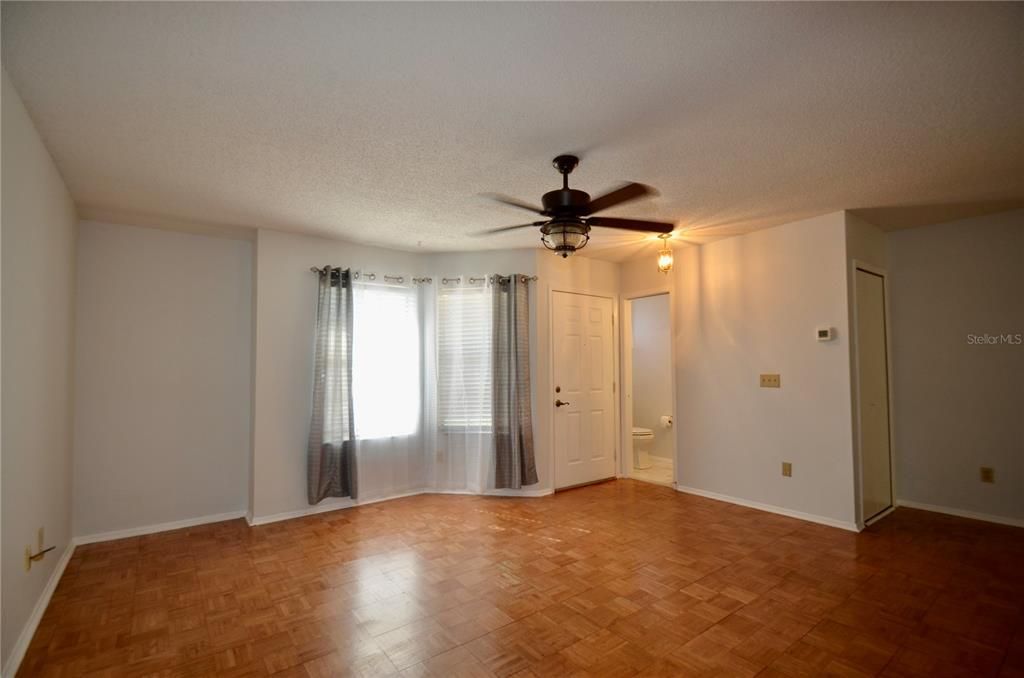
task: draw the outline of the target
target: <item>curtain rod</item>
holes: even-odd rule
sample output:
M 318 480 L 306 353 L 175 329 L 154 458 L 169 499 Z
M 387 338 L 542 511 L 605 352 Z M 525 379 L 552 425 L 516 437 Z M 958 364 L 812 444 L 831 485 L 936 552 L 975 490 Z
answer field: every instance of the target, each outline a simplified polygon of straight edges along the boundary
M 434 280 L 430 277 L 411 277 L 413 283 L 422 283 L 431 284 Z M 406 279 L 402 276 L 384 275 L 383 279 L 387 281 L 401 283 Z M 319 274 L 323 274 L 327 268 L 310 267 L 310 271 Z M 370 280 L 376 280 L 376 273 L 362 273 L 361 275 Z M 460 278 L 442 278 L 442 284 L 448 284 L 451 282 L 457 282 Z M 522 278 L 529 281 L 536 281 L 539 279 L 537 275 L 529 276 L 523 275 Z M 470 278 L 471 282 L 482 280 L 481 278 Z M 509 276 L 499 276 L 498 277 L 504 280 L 508 280 Z
M 381 277 L 385 282 L 404 283 L 406 278 L 400 275 L 392 275 L 386 274 Z M 357 271 L 353 273 L 353 277 L 358 280 L 361 277 L 373 281 L 377 279 L 377 274 L 371 272 L 367 273 L 362 273 Z M 431 284 L 434 280 L 430 277 L 413 277 L 409 279 L 416 284 Z M 326 272 L 326 268 L 310 267 L 310 271 L 319 275 Z M 337 271 L 341 269 L 336 268 L 333 270 Z
M 535 275 L 532 276 L 523 275 L 519 276 L 524 280 L 529 281 L 537 281 L 539 278 Z M 497 277 L 503 280 L 509 280 L 512 276 L 507 276 L 497 275 Z
M 446 285 L 452 283 L 457 284 L 461 284 L 462 277 L 460 275 L 455 277 L 445 277 L 441 279 L 442 284 Z M 471 285 L 472 284 L 487 280 L 489 276 L 482 277 L 468 277 L 467 279 Z M 536 281 L 539 279 L 537 275 L 530 276 L 522 275 L 520 276 L 523 280 L 532 281 Z M 494 274 L 497 277 L 503 280 L 509 280 L 511 276 L 505 276 Z

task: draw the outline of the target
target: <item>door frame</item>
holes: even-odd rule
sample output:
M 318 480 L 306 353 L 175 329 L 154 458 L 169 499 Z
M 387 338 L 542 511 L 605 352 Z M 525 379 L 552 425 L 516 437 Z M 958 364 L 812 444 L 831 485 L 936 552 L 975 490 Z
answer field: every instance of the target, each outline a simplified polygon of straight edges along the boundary
M 850 269 L 851 327 L 850 337 L 852 374 L 852 394 L 854 449 L 855 456 L 854 471 L 856 476 L 855 489 L 855 518 L 857 527 L 861 530 L 890 514 L 897 506 L 896 458 L 894 418 L 894 397 L 892 359 L 889 278 L 887 269 L 853 258 Z M 863 474 L 860 397 L 860 353 L 857 341 L 859 326 L 856 279 L 858 270 L 882 277 L 884 307 L 883 311 L 886 357 L 886 373 L 891 503 L 890 507 L 868 518 L 863 515 Z
M 673 292 L 671 288 L 659 287 L 632 292 L 623 296 L 620 327 L 621 361 L 622 368 L 621 375 L 620 404 L 621 420 L 620 449 L 624 451 L 619 457 L 618 472 L 620 477 L 630 478 L 632 469 L 631 456 L 627 459 L 626 450 L 632 451 L 632 366 L 632 302 L 639 299 L 663 295 L 667 296 L 669 305 L 670 361 L 670 374 L 672 398 L 671 413 L 673 418 L 672 441 L 672 458 L 673 466 L 672 487 L 677 488 L 679 484 L 679 446 L 676 428 L 679 424 L 675 362 L 676 313 L 673 301 Z
M 620 361 L 619 342 L 615 341 L 618 325 L 619 295 L 579 288 L 572 289 L 553 285 L 548 292 L 548 346 L 547 387 L 549 391 L 553 391 L 555 380 L 554 370 L 555 362 L 555 319 L 554 300 L 556 292 L 607 299 L 612 301 L 612 318 L 611 341 L 613 356 L 612 378 L 613 386 L 613 448 L 616 472 L 622 458 L 620 440 L 620 421 L 621 413 L 618 378 L 620 371 Z M 548 444 L 550 452 L 551 491 L 566 490 L 576 486 L 559 487 L 557 483 L 557 453 L 555 441 L 555 415 L 553 401 L 553 394 L 549 393 L 546 407 L 550 408 L 550 424 L 548 434 Z

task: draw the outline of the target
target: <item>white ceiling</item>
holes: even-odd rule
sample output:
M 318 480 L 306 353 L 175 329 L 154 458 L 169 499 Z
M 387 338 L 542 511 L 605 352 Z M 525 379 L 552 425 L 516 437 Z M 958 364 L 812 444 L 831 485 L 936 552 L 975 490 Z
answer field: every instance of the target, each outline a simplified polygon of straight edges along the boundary
M 478 229 L 529 221 L 530 214 L 486 202 L 478 194 L 499 191 L 534 202 L 559 183 L 549 159 L 564 151 L 582 151 L 584 158 L 571 183 L 595 195 L 626 179 L 659 187 L 661 197 L 607 213 L 674 221 L 696 239 L 744 232 L 838 209 L 861 208 L 884 227 L 913 225 L 920 209 L 941 220 L 946 205 L 976 213 L 1024 203 L 1024 9 L 1022 3 L 850 4 L 626 4 L 3 3 L 3 60 L 82 212 L 223 225 L 266 226 L 405 248 L 456 250 L 535 246 L 534 231 L 482 238 L 465 237 Z M 641 249 L 642 236 L 598 230 L 590 248 L 610 259 Z

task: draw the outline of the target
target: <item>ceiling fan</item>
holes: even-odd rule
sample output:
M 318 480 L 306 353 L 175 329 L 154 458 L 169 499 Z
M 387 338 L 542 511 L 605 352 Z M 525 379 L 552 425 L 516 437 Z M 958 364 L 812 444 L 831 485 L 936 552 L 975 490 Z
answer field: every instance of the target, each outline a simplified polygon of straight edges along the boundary
M 530 227 L 540 227 L 542 242 L 545 246 L 564 258 L 585 246 L 589 240 L 590 229 L 595 226 L 615 228 L 625 230 L 667 234 L 673 231 L 675 224 L 632 219 L 592 216 L 596 213 L 627 202 L 657 194 L 654 189 L 639 183 L 627 183 L 612 191 L 593 199 L 586 192 L 568 188 L 568 176 L 579 163 L 579 158 L 573 155 L 559 155 L 551 162 L 563 178 L 563 188 L 545 193 L 542 197 L 542 208 L 499 194 L 487 194 L 490 198 L 502 203 L 543 215 L 546 219 L 529 223 L 486 230 L 479 235 L 496 233 Z

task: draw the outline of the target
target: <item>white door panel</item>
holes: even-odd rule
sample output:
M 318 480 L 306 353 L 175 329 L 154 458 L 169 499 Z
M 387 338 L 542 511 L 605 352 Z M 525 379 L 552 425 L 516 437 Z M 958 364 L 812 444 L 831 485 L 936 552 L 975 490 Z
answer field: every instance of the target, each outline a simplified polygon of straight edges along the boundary
M 612 299 L 561 292 L 553 292 L 553 357 L 554 384 L 558 391 L 551 396 L 554 418 L 556 470 L 555 487 L 562 488 L 615 476 L 613 373 L 614 369 L 612 312 Z M 553 405 L 556 400 L 566 403 L 560 407 Z
M 889 428 L 889 406 L 884 277 L 857 268 L 856 273 L 856 304 L 857 334 L 859 431 L 862 487 L 862 518 L 866 520 L 892 506 L 891 459 Z

